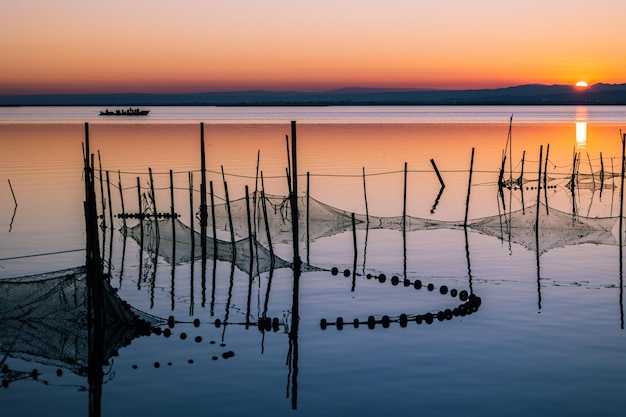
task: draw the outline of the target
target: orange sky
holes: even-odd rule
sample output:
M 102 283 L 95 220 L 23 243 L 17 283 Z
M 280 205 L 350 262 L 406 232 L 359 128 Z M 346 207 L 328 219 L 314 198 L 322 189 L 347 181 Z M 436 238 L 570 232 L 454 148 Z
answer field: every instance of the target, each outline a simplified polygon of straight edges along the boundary
M 475 0 L 388 0 L 315 0 L 222 1 L 190 0 L 176 2 L 169 0 L 110 0 L 97 2 L 80 0 L 4 0 L 0 17 L 0 94 L 100 92 L 196 92 L 222 90 L 271 89 L 323 90 L 348 86 L 432 88 L 492 88 L 529 83 L 572 84 L 578 81 L 616 83 L 626 83 L 626 44 L 624 40 L 623 18 L 626 14 L 626 2 L 608 0 L 584 1 L 577 0 L 523 1 Z

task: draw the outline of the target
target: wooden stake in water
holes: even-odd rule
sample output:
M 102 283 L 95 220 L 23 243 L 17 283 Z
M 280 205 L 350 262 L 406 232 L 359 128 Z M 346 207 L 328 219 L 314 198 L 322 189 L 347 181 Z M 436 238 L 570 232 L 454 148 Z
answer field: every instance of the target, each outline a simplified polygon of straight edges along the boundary
M 604 168 L 602 152 L 600 152 L 600 161 L 601 169 L 600 174 L 601 188 L 603 187 L 604 181 L 605 172 Z
M 211 212 L 212 226 L 213 246 L 213 250 L 214 260 L 218 259 L 217 258 L 218 248 L 217 242 L 216 221 L 215 208 L 214 193 L 213 182 L 211 181 L 209 182 L 210 190 Z M 205 240 L 206 238 L 206 231 L 205 233 Z
M 523 185 L 524 166 L 525 164 L 525 151 L 524 149 L 521 164 L 521 171 L 520 176 L 518 182 L 518 184 L 520 188 L 521 189 Z
M 589 154 L 587 152 L 588 161 L 591 173 L 592 181 L 592 191 L 595 191 L 595 177 L 592 164 L 590 158 Z
M 539 224 L 539 211 L 541 195 L 541 190 L 542 162 L 542 157 L 543 147 L 541 144 L 540 149 L 538 169 L 538 177 L 537 184 L 538 182 L 537 193 L 537 201 L 536 220 L 536 224 L 535 228 L 537 239 L 537 244 L 538 246 Z
M 356 226 L 355 213 L 351 213 L 351 218 L 352 222 L 353 240 L 354 256 L 353 263 L 352 278 L 353 276 L 352 282 L 352 286 L 351 291 L 354 292 L 355 288 L 356 278 L 355 280 L 356 274 L 356 269 L 358 252 L 357 241 L 356 230 Z
M 575 183 L 577 171 L 576 173 L 577 157 L 578 156 L 576 152 L 574 152 L 573 162 L 572 167 L 572 172 L 570 184 L 570 188 L 572 193 L 572 196 L 574 196 Z
M 434 159 L 430 159 L 430 161 L 432 165 L 440 183 L 442 189 L 445 188 L 445 184 L 439 171 L 435 163 Z
M 471 189 L 472 177 L 473 171 L 473 167 L 475 150 L 473 147 L 472 149 L 469 174 L 468 187 L 466 200 L 466 204 L 464 222 L 464 227 L 466 227 L 467 226 L 468 216 L 469 205 Z
M 368 225 L 369 223 L 369 218 L 368 203 L 367 198 L 366 183 L 366 179 L 365 168 L 363 167 L 362 166 L 363 183 L 364 195 L 365 207 L 366 221 Z
M 273 269 L 274 261 L 274 255 L 272 246 L 272 242 L 268 216 L 267 211 L 267 207 L 265 193 L 263 173 L 261 170 L 261 197 L 262 201 L 261 201 L 264 218 L 264 222 L 266 231 L 266 235 L 268 243 L 268 248 L 270 253 L 271 261 L 271 269 Z
M 149 172 L 150 186 L 151 193 L 150 194 L 153 210 L 153 214 L 155 218 L 155 229 L 157 237 L 159 237 L 160 236 L 158 224 L 158 209 L 157 211 L 155 192 L 153 177 L 151 168 L 148 168 Z
M 19 206 L 18 205 L 15 194 L 13 190 L 13 188 L 11 184 L 10 179 L 8 179 L 8 184 L 14 200 L 15 207 Z
M 109 172 L 107 169 L 106 173 L 107 193 L 109 204 L 109 216 L 110 220 L 111 228 L 113 227 L 113 220 L 112 203 L 111 194 L 110 181 Z
M 542 161 L 542 155 L 543 147 L 541 144 L 540 149 L 538 175 L 537 181 L 538 185 L 537 190 L 537 196 L 536 219 L 535 227 L 536 251 L 537 277 L 538 310 L 541 310 L 541 287 L 540 268 L 539 227 L 540 197 L 541 199 L 541 183 Z
M 309 218 L 310 212 L 309 208 L 310 204 L 310 174 L 307 170 L 306 178 L 307 178 L 306 201 L 306 237 L 307 259 L 308 264 L 310 260 L 310 243 L 309 222 Z
M 292 156 L 291 162 L 292 166 L 291 173 L 292 182 L 291 205 L 292 231 L 293 232 L 294 268 L 298 270 L 297 277 L 299 280 L 299 275 L 301 263 L 299 252 L 299 245 L 298 238 L 299 234 L 298 225 L 298 207 L 297 203 L 298 199 L 298 189 L 297 166 L 297 150 L 296 127 L 296 121 L 291 121 L 292 147 L 291 146 Z
M 624 165 L 626 162 L 626 132 L 622 137 L 622 167 L 621 182 L 619 198 L 619 246 L 622 247 L 622 243 L 624 238 L 623 232 L 624 228 Z
M 177 229 L 175 228 L 176 222 L 175 224 L 176 215 L 175 211 L 174 194 L 173 171 L 169 169 L 170 191 L 171 205 L 170 214 L 172 226 L 172 241 L 174 250 L 173 255 L 173 259 L 175 260 L 176 234 L 175 231 Z M 174 266 L 175 261 L 173 263 Z
M 225 178 L 224 168 L 221 166 L 222 175 L 225 193 L 225 197 L 227 209 L 229 223 L 229 227 L 231 236 L 231 243 L 233 247 L 233 260 L 235 256 L 235 237 L 231 209 L 228 190 L 227 182 Z
M 257 150 L 257 160 L 255 176 L 255 188 L 253 198 L 253 211 L 254 227 L 255 235 L 256 235 L 258 216 L 257 218 L 258 208 L 258 201 L 257 203 L 259 177 L 260 155 L 260 150 Z
M 200 209 L 200 224 L 206 228 L 207 214 L 206 189 L 206 166 L 205 151 L 204 128 L 204 123 L 200 123 L 201 143 L 201 185 L 200 192 L 201 196 Z
M 125 209 L 123 195 L 123 190 L 121 178 L 121 174 L 119 170 L 118 171 L 118 184 L 120 195 L 121 206 L 122 216 L 123 221 L 125 222 L 125 217 L 126 219 L 125 213 Z
M 548 186 L 548 157 L 550 153 L 550 145 L 548 142 L 548 146 L 546 148 L 546 159 L 543 171 L 543 187 L 545 190 Z M 546 206 L 548 202 L 546 200 Z M 591 173 L 593 174 L 593 170 Z
M 254 245 L 253 241 L 255 238 L 252 228 L 252 221 L 250 208 L 249 195 L 249 189 L 248 185 L 245 185 L 245 195 L 246 207 L 247 217 L 249 242 L 250 262 L 250 280 L 252 280 L 252 272 L 254 255 L 253 250 Z
M 289 137 L 287 134 L 285 137 L 286 141 L 287 161 L 287 169 L 286 176 L 291 188 L 291 160 L 289 142 Z
M 191 240 L 191 249 L 192 269 L 193 267 L 193 263 L 195 248 L 195 223 L 194 210 L 193 187 L 193 172 L 188 172 L 189 190 L 190 215 Z M 192 275 L 192 281 L 193 279 L 193 274 Z M 193 272 L 193 268 L 192 271 Z
M 407 195 L 407 180 L 408 172 L 407 167 L 408 165 L 406 161 L 404 164 L 404 178 L 403 199 L 403 230 L 405 233 L 406 227 L 406 215 Z
M 137 190 L 138 202 L 138 214 L 140 221 L 140 232 L 143 239 L 144 232 L 144 229 L 143 224 L 144 214 L 142 208 L 142 198 L 141 193 L 140 178 L 136 177 Z
M 87 248 L 87 253 L 86 257 L 87 265 L 91 271 L 100 267 L 100 255 L 98 235 L 97 214 L 94 180 L 94 155 L 90 154 L 89 131 L 88 123 L 85 123 L 85 151 L 84 155 L 85 197 L 84 207 L 85 215 L 87 240 L 86 244 Z M 89 162 L 91 156 L 91 163 Z
M 104 197 L 103 181 L 102 168 L 100 155 L 100 151 L 98 149 L 99 174 L 99 177 L 101 202 L 102 212 L 103 228 L 107 229 L 106 228 L 105 212 L 106 206 L 106 200 Z
M 498 183 L 499 191 L 502 192 L 502 188 L 505 186 L 503 178 L 504 172 L 506 159 L 507 159 L 506 155 L 503 155 L 501 166 L 499 173 Z
M 291 175 L 293 183 L 291 198 L 292 202 L 291 207 L 294 255 L 293 260 L 294 279 L 292 303 L 291 326 L 289 337 L 291 349 L 291 363 L 292 409 L 297 409 L 298 361 L 298 337 L 299 321 L 300 317 L 299 312 L 299 281 L 301 273 L 301 262 L 299 252 L 298 235 L 298 214 L 297 197 L 298 199 L 297 174 L 296 121 L 291 121 L 292 145 L 292 164 Z

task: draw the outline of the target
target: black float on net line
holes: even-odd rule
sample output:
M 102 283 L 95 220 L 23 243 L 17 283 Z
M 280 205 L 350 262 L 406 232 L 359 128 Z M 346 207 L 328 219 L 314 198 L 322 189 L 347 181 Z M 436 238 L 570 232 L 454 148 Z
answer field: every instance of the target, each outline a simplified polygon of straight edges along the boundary
M 238 322 L 230 322 L 224 321 L 218 318 L 213 323 L 216 328 L 229 325 L 236 325 L 255 326 L 261 331 L 271 331 L 278 332 L 284 325 L 278 317 L 259 317 L 256 322 L 254 321 Z M 189 322 L 177 322 L 174 316 L 170 315 L 167 320 L 167 328 L 163 329 L 160 327 L 153 327 L 149 329 L 151 333 L 158 335 L 164 334 L 168 338 L 171 334 L 171 330 L 175 327 L 177 323 L 191 323 Z M 199 319 L 195 318 L 192 323 L 195 328 L 200 327 L 201 323 Z M 184 332 L 181 336 L 186 339 L 186 335 L 183 336 Z
M 176 219 L 181 216 L 177 213 L 158 213 L 154 214 L 138 213 L 121 213 L 116 215 L 117 218 L 126 219 L 136 219 L 159 218 L 172 218 Z
M 457 297 L 462 303 L 456 307 L 438 311 L 437 313 L 429 312 L 422 314 L 401 314 L 397 317 L 391 317 L 384 314 L 379 320 L 371 314 L 367 320 L 360 320 L 356 318 L 351 322 L 345 322 L 343 318 L 338 316 L 334 323 L 323 317 L 320 321 L 320 326 L 323 331 L 329 326 L 335 326 L 338 330 L 342 330 L 345 324 L 352 324 L 354 328 L 359 328 L 362 324 L 367 326 L 370 329 L 374 329 L 376 325 L 380 325 L 384 328 L 388 328 L 391 323 L 399 323 L 402 328 L 406 327 L 410 321 L 414 321 L 418 324 L 432 324 L 435 320 L 440 321 L 450 320 L 454 317 L 463 317 L 477 312 L 482 302 L 481 298 L 474 294 L 470 294 L 465 290 L 450 289 L 445 285 L 439 286 L 439 292 L 442 296 L 448 294 L 453 298 Z M 395 275 L 390 278 L 391 285 L 397 286 L 402 282 L 403 287 L 408 287 L 412 286 L 416 291 L 425 288 L 431 292 L 436 289 L 433 283 L 424 284 L 421 280 L 417 279 L 412 282 L 407 278 L 401 279 Z M 377 276 L 370 274 L 366 275 L 367 279 L 376 279 L 381 283 L 387 282 L 387 277 L 384 273 Z M 338 268 L 334 267 L 330 270 L 333 275 L 337 275 L 339 272 Z M 347 278 L 350 274 L 350 271 L 347 269 L 342 272 Z

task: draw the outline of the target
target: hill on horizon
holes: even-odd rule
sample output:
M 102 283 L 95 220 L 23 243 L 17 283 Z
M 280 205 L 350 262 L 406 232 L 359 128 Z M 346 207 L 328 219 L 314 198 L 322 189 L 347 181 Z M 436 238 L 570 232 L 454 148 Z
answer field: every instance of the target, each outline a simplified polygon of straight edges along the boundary
M 321 92 L 259 90 L 173 94 L 127 93 L 103 94 L 46 94 L 24 95 L 0 95 L 0 106 L 194 106 L 284 106 L 381 105 L 598 105 L 626 105 L 626 84 L 607 84 L 599 83 L 585 88 L 579 88 L 569 85 L 553 85 L 531 84 L 500 88 L 488 89 L 449 90 L 409 88 L 375 88 L 347 87 Z

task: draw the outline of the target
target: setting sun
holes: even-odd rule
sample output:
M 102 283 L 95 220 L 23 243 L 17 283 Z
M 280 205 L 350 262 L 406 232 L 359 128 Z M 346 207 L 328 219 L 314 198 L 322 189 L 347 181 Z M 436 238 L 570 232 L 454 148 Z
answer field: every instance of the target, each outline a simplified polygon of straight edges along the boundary
M 587 82 L 583 81 L 578 81 L 575 85 L 575 86 L 580 88 L 584 88 L 588 87 L 588 86 Z

